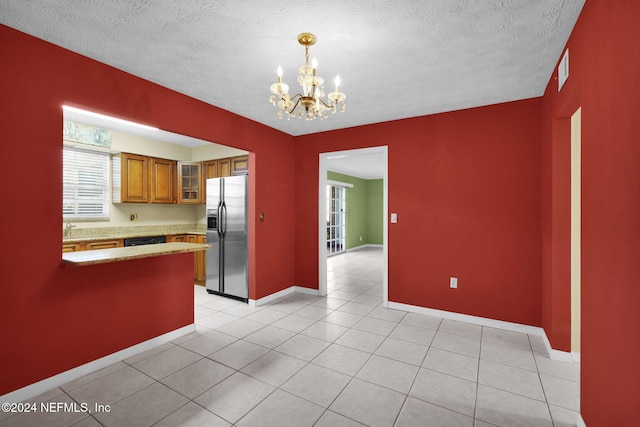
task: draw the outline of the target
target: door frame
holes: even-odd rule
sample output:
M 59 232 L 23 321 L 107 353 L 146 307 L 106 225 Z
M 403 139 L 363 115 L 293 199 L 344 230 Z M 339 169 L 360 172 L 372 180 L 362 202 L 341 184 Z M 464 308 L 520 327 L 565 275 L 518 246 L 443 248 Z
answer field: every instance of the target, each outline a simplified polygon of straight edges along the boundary
M 326 224 L 324 220 L 326 213 L 326 186 L 329 180 L 327 179 L 328 163 L 329 158 L 335 156 L 355 156 L 362 154 L 382 153 L 384 158 L 384 164 L 382 172 L 383 178 L 383 307 L 388 307 L 388 146 L 380 146 L 367 148 L 320 153 L 319 158 L 318 215 L 318 253 L 319 281 L 318 292 L 320 296 L 327 296 L 327 268 L 326 233 Z

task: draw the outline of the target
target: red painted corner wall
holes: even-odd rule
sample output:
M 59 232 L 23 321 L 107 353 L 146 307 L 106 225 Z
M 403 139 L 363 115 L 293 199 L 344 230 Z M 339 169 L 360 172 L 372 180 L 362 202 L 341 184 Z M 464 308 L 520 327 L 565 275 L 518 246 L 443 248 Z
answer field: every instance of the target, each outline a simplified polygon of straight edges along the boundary
M 550 149 L 559 139 L 553 127 L 559 120 L 572 114 L 578 106 L 582 108 L 582 174 L 581 323 L 581 414 L 588 427 L 637 425 L 638 421 L 640 378 L 640 285 L 640 219 L 640 89 L 640 27 L 636 24 L 640 13 L 640 3 L 633 1 L 618 1 L 588 0 L 568 42 L 570 77 L 559 94 L 554 73 L 543 99 L 545 128 L 542 140 L 547 164 L 558 163 L 567 164 L 566 153 Z M 566 337 L 567 292 L 559 288 L 561 281 L 545 280 L 543 289 L 545 303 L 544 326 Z M 544 234 L 552 234 L 555 224 L 548 215 Z M 565 219 L 560 218 L 559 227 L 563 228 Z M 545 191 L 549 194 L 548 180 Z
M 540 99 L 528 100 L 298 137 L 296 141 L 296 284 L 316 288 L 318 283 L 317 248 L 317 215 L 318 153 L 374 146 L 388 145 L 388 210 L 398 213 L 398 224 L 389 224 L 389 301 L 450 311 L 537 326 L 541 325 L 541 225 L 540 221 L 541 195 Z M 449 289 L 449 276 L 459 277 L 459 289 Z
M 0 172 L 1 187 L 0 232 L 4 249 L 0 262 L 0 324 L 5 325 L 1 355 L 0 395 L 7 393 L 170 331 L 193 323 L 193 254 L 188 254 L 75 268 L 61 268 L 62 219 L 60 214 L 62 194 L 62 107 L 64 103 L 155 126 L 170 131 L 250 151 L 252 239 L 250 243 L 250 297 L 256 299 L 294 285 L 294 241 L 290 230 L 296 219 L 291 208 L 294 202 L 293 137 L 11 29 L 0 24 L 0 50 L 3 56 L 0 71 L 0 129 L 2 133 L 3 163 Z M 265 223 L 256 223 L 256 212 L 265 212 Z

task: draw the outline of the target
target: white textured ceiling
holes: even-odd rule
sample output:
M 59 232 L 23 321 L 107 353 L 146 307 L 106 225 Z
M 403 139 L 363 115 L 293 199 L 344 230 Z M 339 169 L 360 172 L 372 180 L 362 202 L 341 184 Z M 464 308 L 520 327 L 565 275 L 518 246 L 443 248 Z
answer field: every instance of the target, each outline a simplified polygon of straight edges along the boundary
M 582 0 L 146 0 L 1 0 L 0 8 L 1 23 L 292 135 L 299 135 L 541 96 L 584 4 Z M 269 85 L 276 80 L 276 67 L 282 64 L 285 79 L 295 94 L 297 69 L 304 61 L 304 48 L 297 43 L 297 34 L 311 31 L 319 39 L 309 52 L 319 60 L 318 73 L 329 83 L 338 72 L 342 80 L 341 90 L 348 96 L 346 113 L 331 115 L 326 121 L 278 120 L 275 109 L 269 102 Z

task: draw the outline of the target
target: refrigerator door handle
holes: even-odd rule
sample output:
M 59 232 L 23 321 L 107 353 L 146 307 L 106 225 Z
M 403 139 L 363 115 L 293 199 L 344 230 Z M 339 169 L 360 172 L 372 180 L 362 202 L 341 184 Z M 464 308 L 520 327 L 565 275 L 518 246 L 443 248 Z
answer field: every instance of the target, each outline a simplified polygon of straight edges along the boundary
M 222 215 L 222 202 L 221 200 L 218 204 L 217 209 L 217 214 L 218 222 L 217 226 L 216 231 L 219 237 L 223 236 L 222 229 L 223 219 L 221 213 Z
M 226 234 L 227 228 L 227 211 L 226 204 L 223 200 L 221 205 L 223 213 L 222 218 L 223 218 L 222 227 L 222 234 L 223 238 Z

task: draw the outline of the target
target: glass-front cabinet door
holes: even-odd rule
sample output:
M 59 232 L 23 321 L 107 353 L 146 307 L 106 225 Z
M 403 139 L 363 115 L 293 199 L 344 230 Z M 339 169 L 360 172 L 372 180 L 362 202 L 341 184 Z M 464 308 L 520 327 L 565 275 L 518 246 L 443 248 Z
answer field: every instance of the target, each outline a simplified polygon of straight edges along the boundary
M 198 162 L 178 162 L 178 203 L 187 204 L 195 204 L 202 203 L 202 164 Z

